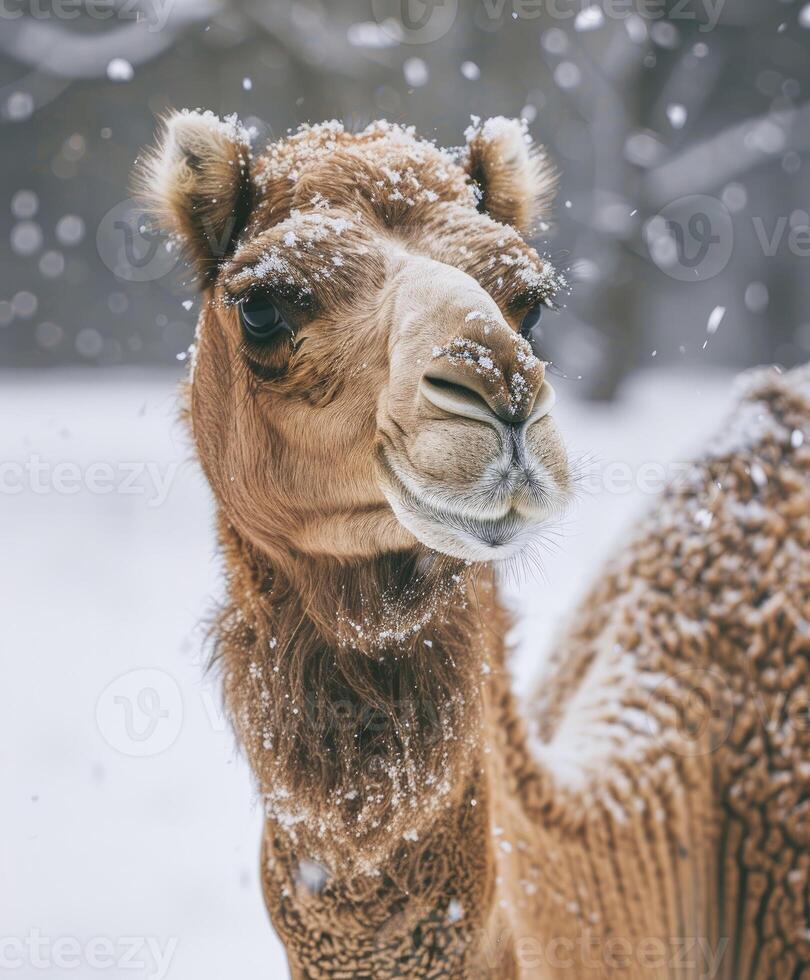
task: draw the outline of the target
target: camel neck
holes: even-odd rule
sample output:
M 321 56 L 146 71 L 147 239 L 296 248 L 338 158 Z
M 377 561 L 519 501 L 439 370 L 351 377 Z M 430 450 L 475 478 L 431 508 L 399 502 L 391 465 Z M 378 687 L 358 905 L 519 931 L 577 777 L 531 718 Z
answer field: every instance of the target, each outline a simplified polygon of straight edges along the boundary
M 351 568 L 327 563 L 282 569 L 229 532 L 223 539 L 231 597 L 215 630 L 230 716 L 257 778 L 266 820 L 263 883 L 275 923 L 304 976 L 313 951 L 307 945 L 325 930 L 356 950 L 364 963 L 389 946 L 423 956 L 412 944 L 412 935 L 430 936 L 454 975 L 510 978 L 509 945 L 499 938 L 505 925 L 497 904 L 491 827 L 507 823 L 502 804 L 489 792 L 493 779 L 504 780 L 507 756 L 513 786 L 526 785 L 520 765 L 523 738 L 518 736 L 502 651 L 507 621 L 498 603 L 492 573 L 442 561 L 428 563 L 416 555 L 391 556 Z M 473 927 L 483 914 L 488 928 Z M 446 866 L 443 855 L 456 854 Z
M 373 865 L 389 851 L 393 834 L 419 833 L 413 825 L 453 803 L 466 788 L 483 739 L 484 684 L 495 658 L 501 659 L 504 618 L 497 605 L 492 574 L 440 559 L 430 563 L 416 555 L 393 555 L 354 566 L 309 562 L 282 569 L 230 532 L 223 539 L 231 600 L 220 616 L 215 632 L 230 713 L 257 776 L 267 815 L 295 841 L 305 842 L 309 855 L 328 864 L 357 857 Z

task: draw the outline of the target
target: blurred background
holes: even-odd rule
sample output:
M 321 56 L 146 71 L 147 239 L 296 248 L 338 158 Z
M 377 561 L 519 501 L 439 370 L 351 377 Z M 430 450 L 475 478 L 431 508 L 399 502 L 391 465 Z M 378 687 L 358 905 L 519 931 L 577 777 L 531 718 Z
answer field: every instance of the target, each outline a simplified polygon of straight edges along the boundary
M 741 366 L 768 360 L 790 365 L 810 355 L 810 278 L 803 274 L 810 254 L 810 93 L 810 8 L 797 0 L 469 0 L 355 0 L 338 3 L 265 0 L 2 0 L 0 47 L 1 190 L 0 361 L 19 367 L 174 365 L 190 343 L 195 316 L 183 270 L 127 195 L 132 164 L 167 107 L 208 107 L 221 114 L 238 112 L 264 141 L 302 122 L 337 117 L 356 127 L 380 116 L 408 123 L 447 146 L 459 143 L 471 115 L 522 115 L 557 163 L 563 176 L 555 221 L 540 243 L 569 272 L 576 287 L 566 310 L 546 328 L 548 351 L 591 397 L 612 398 L 624 375 L 652 359 Z M 710 315 L 718 305 L 726 311 L 721 327 L 704 347 Z
M 460 143 L 471 114 L 523 116 L 563 175 L 554 221 L 536 244 L 568 271 L 574 290 L 560 315 L 545 317 L 542 351 L 556 362 L 559 423 L 584 476 L 579 505 L 562 526 L 559 552 L 545 557 L 542 574 L 504 584 L 517 616 L 514 669 L 523 691 L 564 618 L 633 520 L 723 418 L 735 370 L 762 362 L 788 366 L 810 358 L 810 5 L 798 0 L 300 0 L 0 0 L 0 510 L 3 682 L 0 686 L 0 753 L 6 780 L 1 814 L 0 971 L 15 977 L 284 978 L 284 954 L 266 922 L 258 884 L 259 805 L 222 713 L 217 678 L 205 671 L 205 625 L 223 589 L 213 534 L 213 506 L 178 417 L 178 396 L 199 305 L 185 270 L 127 190 L 133 163 L 167 107 L 202 107 L 242 116 L 261 142 L 303 122 L 338 117 L 354 128 L 380 116 L 410 124 L 446 146 Z

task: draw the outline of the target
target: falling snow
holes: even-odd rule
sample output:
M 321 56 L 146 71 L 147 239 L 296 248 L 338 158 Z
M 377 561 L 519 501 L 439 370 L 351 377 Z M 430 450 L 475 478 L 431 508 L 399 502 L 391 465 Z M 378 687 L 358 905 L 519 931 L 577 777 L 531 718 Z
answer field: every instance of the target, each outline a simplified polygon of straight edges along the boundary
M 595 4 L 584 8 L 576 15 L 574 23 L 575 30 L 581 32 L 591 31 L 603 26 L 605 20 L 604 13 L 600 7 Z
M 712 311 L 707 322 L 707 334 L 710 336 L 714 335 L 717 331 L 722 322 L 726 312 L 726 308 L 723 306 L 716 306 Z
M 107 66 L 107 76 L 111 81 L 122 82 L 130 81 L 134 76 L 134 69 L 130 62 L 123 58 L 118 57 L 111 60 Z
M 683 128 L 687 120 L 687 109 L 682 104 L 676 103 L 672 103 L 667 106 L 666 114 L 672 128 L 678 130 Z

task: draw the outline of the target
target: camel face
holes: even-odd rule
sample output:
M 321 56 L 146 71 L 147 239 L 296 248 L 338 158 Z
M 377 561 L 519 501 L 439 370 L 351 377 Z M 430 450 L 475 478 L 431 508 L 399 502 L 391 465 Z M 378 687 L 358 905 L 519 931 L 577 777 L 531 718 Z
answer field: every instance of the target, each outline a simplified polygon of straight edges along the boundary
M 253 159 L 242 127 L 207 114 L 185 113 L 170 118 L 162 145 L 145 165 L 147 188 L 171 228 L 183 239 L 206 286 L 190 392 L 194 437 L 207 476 L 228 517 L 246 537 L 273 555 L 284 551 L 347 558 L 412 548 L 417 542 L 459 559 L 501 559 L 517 553 L 566 497 L 569 481 L 565 452 L 549 414 L 555 399 L 541 363 L 523 334 L 565 283 L 521 236 L 549 197 L 551 178 L 541 156 L 528 148 L 522 127 L 514 121 L 494 120 L 468 130 L 467 147 L 455 157 L 401 128 L 379 123 L 356 135 L 335 124 L 306 128 Z
M 441 552 L 468 560 L 503 559 L 524 547 L 538 526 L 557 510 L 568 487 L 566 457 L 550 415 L 555 393 L 545 377 L 543 364 L 480 282 L 461 269 L 432 258 L 408 255 L 390 285 L 391 297 L 388 329 L 390 360 L 377 411 L 377 451 L 383 492 L 401 524 L 421 542 Z

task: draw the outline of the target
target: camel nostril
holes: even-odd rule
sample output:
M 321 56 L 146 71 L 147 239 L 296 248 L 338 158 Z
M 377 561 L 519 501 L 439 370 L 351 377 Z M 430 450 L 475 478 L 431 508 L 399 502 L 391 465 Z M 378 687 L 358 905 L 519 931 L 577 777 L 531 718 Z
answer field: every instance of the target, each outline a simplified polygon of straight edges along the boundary
M 427 401 L 449 414 L 491 422 L 494 416 L 508 423 L 514 422 L 515 418 L 506 401 L 496 393 L 487 390 L 476 376 L 464 377 L 431 371 L 423 376 L 420 383 L 420 392 Z
M 423 379 L 423 383 L 452 394 L 456 394 L 462 397 L 474 397 L 484 402 L 483 396 L 468 386 L 436 376 L 432 376 L 426 375 Z
M 488 405 L 485 395 L 468 385 L 436 375 L 425 375 L 422 380 L 423 388 L 443 395 L 449 400 L 453 400 L 460 403 L 466 401 L 477 404 L 486 409 Z
M 505 328 L 499 333 L 493 332 L 486 345 L 469 337 L 456 337 L 441 347 L 434 347 L 432 362 L 421 379 L 420 392 L 424 399 L 449 414 L 488 421 L 491 425 L 497 419 L 509 425 L 521 424 L 535 414 L 536 403 L 544 385 L 544 366 L 532 353 L 527 343 Z

